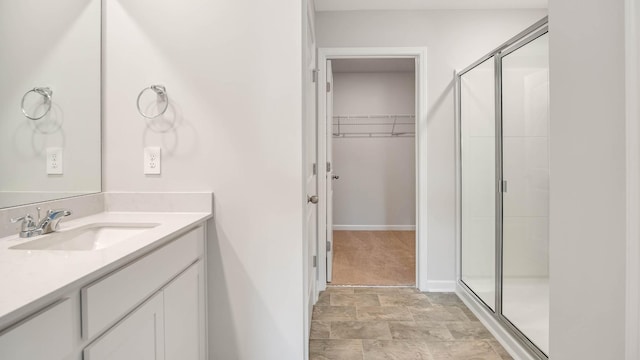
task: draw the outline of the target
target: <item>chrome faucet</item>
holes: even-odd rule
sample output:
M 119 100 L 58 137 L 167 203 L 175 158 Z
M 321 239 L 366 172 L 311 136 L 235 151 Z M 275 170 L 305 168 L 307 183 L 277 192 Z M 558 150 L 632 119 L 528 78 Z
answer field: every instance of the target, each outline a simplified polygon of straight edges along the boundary
M 59 230 L 59 224 L 62 219 L 63 218 L 72 214 L 71 210 L 63 209 L 57 209 L 55 210 L 48 210 L 47 215 L 43 218 L 39 220 L 37 227 L 42 230 L 42 234 L 50 233 Z M 38 217 L 40 217 L 39 210 L 38 208 Z
M 12 223 L 16 223 L 22 220 L 21 226 L 21 230 L 19 234 L 20 238 L 26 238 L 46 234 L 57 231 L 59 228 L 59 224 L 62 219 L 63 218 L 72 214 L 71 210 L 64 209 L 48 210 L 47 215 L 42 218 L 40 216 L 40 208 L 37 208 L 38 216 L 38 222 L 36 223 L 30 214 L 26 214 L 25 216 L 11 220 Z

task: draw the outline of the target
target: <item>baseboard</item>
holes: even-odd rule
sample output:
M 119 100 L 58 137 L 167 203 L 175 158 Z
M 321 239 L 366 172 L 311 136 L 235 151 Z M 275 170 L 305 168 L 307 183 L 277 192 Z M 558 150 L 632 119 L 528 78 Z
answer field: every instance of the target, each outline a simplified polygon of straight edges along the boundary
M 333 225 L 333 230 L 342 231 L 414 231 L 417 227 L 414 225 Z
M 455 287 L 456 288 L 455 292 L 465 304 L 476 316 L 480 321 L 515 360 L 537 360 L 537 357 L 533 356 L 529 351 L 508 332 L 503 327 L 484 306 L 478 303 L 472 295 L 460 285 L 456 284 Z
M 456 282 L 447 280 L 427 280 L 426 285 L 426 289 L 421 289 L 421 291 L 432 292 L 456 292 Z

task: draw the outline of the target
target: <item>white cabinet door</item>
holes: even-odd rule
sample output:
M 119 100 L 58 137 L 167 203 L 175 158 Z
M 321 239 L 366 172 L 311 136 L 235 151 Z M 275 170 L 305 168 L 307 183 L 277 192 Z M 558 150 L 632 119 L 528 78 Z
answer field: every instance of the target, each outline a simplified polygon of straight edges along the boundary
M 72 351 L 74 343 L 79 336 L 77 329 L 74 325 L 74 321 L 79 313 L 78 306 L 67 298 L 45 309 L 8 329 L 0 331 L 0 360 L 53 360 L 66 358 Z
M 164 360 L 164 342 L 163 293 L 159 292 L 99 338 L 84 349 L 84 360 Z
M 203 266 L 202 261 L 198 261 L 186 270 L 164 288 L 165 324 L 165 349 L 166 360 L 205 360 L 205 353 L 204 324 L 205 318 L 204 305 L 204 289 Z

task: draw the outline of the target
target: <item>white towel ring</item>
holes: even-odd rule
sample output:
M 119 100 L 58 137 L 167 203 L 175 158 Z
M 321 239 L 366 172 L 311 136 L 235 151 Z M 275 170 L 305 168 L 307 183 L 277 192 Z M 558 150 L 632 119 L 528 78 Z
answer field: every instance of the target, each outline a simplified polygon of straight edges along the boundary
M 165 86 L 161 85 L 151 85 L 141 91 L 137 98 L 137 102 L 136 103 L 138 112 L 144 117 L 150 119 L 156 118 L 164 114 L 168 108 L 169 100 L 166 90 Z M 140 104 L 140 100 L 143 94 L 148 90 L 152 90 L 156 93 L 158 97 L 164 100 L 165 104 L 164 108 L 156 115 L 149 115 L 145 113 L 141 110 Z
M 52 92 L 51 88 L 47 87 L 36 87 L 26 92 L 23 96 L 21 102 L 21 109 L 25 117 L 31 120 L 37 120 L 41 119 L 50 112 L 52 105 Z M 48 105 L 47 108 L 41 116 L 32 116 L 26 111 L 24 103 L 26 98 L 28 94 L 32 93 L 32 92 L 40 95 L 44 97 L 44 103 Z

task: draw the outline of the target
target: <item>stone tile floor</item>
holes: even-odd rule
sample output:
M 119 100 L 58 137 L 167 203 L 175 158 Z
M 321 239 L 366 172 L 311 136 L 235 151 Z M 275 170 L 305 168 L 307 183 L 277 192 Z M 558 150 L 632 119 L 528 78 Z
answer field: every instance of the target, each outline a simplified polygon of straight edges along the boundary
M 313 311 L 309 350 L 311 360 L 383 360 L 499 360 L 512 359 L 502 347 L 454 293 L 421 293 L 413 288 L 373 288 L 351 287 L 330 287 L 322 293 Z

